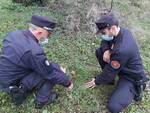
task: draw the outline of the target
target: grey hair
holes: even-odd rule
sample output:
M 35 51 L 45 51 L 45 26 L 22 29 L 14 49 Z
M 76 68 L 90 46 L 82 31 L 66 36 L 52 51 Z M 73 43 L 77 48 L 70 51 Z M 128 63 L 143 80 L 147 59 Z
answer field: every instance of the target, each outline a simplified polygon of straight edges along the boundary
M 36 29 L 41 28 L 31 23 L 29 23 L 29 28 L 31 31 L 38 30 Z

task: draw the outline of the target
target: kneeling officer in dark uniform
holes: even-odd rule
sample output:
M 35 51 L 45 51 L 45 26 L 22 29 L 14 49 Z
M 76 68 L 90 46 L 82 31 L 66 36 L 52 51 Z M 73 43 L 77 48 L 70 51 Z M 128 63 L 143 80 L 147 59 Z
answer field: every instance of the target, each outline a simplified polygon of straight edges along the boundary
M 101 47 L 96 50 L 96 56 L 100 65 L 102 69 L 102 73 L 94 78 L 89 82 L 85 83 L 85 87 L 88 88 L 93 88 L 97 85 L 104 84 L 109 84 L 113 81 L 117 74 L 119 76 L 119 80 L 117 84 L 116 88 L 111 97 L 108 103 L 108 110 L 112 113 L 119 113 L 131 103 L 133 99 L 137 101 L 141 100 L 142 95 L 144 90 L 146 86 L 145 81 L 146 83 L 147 79 L 144 73 L 144 69 L 143 66 L 138 47 L 130 31 L 124 28 L 120 28 L 118 20 L 115 18 L 113 14 L 109 14 L 109 15 L 102 16 L 96 23 L 98 30 L 97 34 L 101 39 L 102 37 Z
M 33 15 L 31 21 L 29 25 L 29 30 L 18 30 L 14 32 L 9 33 L 6 37 L 3 42 L 2 53 L 0 59 L 0 80 L 1 90 L 10 94 L 14 103 L 17 105 L 21 104 L 25 98 L 28 92 L 32 90 L 34 88 L 36 88 L 36 98 L 35 102 L 36 108 L 42 108 L 44 105 L 52 103 L 57 97 L 57 94 L 52 91 L 53 88 L 55 84 L 63 85 L 65 87 L 69 90 L 73 89 L 73 85 L 71 81 L 60 66 L 57 64 L 52 63 L 48 61 L 46 57 L 43 49 L 41 45 L 42 44 L 47 43 L 49 37 L 56 25 L 56 23 L 44 17 Z

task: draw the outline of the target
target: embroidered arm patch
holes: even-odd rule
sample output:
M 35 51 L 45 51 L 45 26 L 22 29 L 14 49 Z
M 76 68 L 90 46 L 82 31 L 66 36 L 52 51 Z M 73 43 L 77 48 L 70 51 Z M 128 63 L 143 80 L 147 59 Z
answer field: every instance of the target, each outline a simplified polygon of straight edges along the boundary
M 111 67 L 114 69 L 119 69 L 121 65 L 120 64 L 118 61 L 114 60 L 112 61 L 111 62 Z

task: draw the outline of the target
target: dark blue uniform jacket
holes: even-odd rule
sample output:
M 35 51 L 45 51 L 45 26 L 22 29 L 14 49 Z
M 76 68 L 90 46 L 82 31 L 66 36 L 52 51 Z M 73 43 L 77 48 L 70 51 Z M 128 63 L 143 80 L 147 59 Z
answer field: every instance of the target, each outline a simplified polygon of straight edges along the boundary
M 107 83 L 111 82 L 115 77 L 118 74 L 127 78 L 136 79 L 137 81 L 145 77 L 144 72 L 144 70 L 138 47 L 135 40 L 134 39 L 130 31 L 126 29 L 122 28 L 121 28 L 119 33 L 118 36 L 113 39 L 114 40 L 110 42 L 106 41 L 102 41 L 101 46 L 103 52 L 107 50 L 111 50 L 111 55 L 110 62 L 106 65 L 102 71 L 102 73 L 96 77 L 95 83 L 98 85 L 100 84 Z
M 59 74 L 63 74 L 64 73 L 59 73 L 48 61 L 46 57 L 43 49 L 39 44 L 37 40 L 32 34 L 29 30 L 17 30 L 19 31 L 12 32 L 7 35 L 3 42 L 2 53 L 1 57 L 0 58 L 0 84 L 9 85 L 13 84 L 17 81 L 21 79 L 25 76 L 26 76 L 30 73 L 35 72 L 39 75 L 43 77 L 43 79 L 51 80 L 53 78 L 59 75 L 60 76 L 58 77 L 60 84 L 66 85 L 70 82 L 67 76 L 62 75 L 62 76 Z

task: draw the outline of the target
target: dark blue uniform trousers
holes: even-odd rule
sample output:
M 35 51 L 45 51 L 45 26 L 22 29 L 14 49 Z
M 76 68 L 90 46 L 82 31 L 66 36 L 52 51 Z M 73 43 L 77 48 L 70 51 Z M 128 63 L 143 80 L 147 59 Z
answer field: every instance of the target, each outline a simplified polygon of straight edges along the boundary
M 130 81 L 129 81 L 123 77 L 122 78 L 120 73 L 118 74 L 119 76 L 119 80 L 116 87 L 111 96 L 108 102 L 108 103 L 107 107 L 110 112 L 113 113 L 118 113 L 120 112 L 130 104 L 134 98 L 135 94 L 134 91 L 135 93 L 134 84 Z M 101 67 L 103 70 L 104 66 L 108 63 L 105 63 L 103 60 L 103 52 L 101 48 L 98 48 L 96 51 L 96 56 Z
M 21 84 L 26 87 L 26 90 L 30 91 L 34 88 L 38 89 L 37 90 L 36 96 L 36 100 L 40 102 L 46 102 L 48 100 L 53 88 L 55 84 L 59 84 L 59 81 L 53 79 L 51 80 L 46 80 L 41 77 L 41 76 L 34 72 L 31 73 L 27 76 L 22 79 L 20 83 Z M 61 71 L 58 65 L 57 64 L 53 64 L 54 67 Z M 56 75 L 54 76 L 58 76 L 60 75 Z
M 34 72 L 32 73 L 31 73 L 27 76 L 22 79 L 21 84 L 23 84 L 23 85 L 26 89 L 24 90 L 30 91 L 34 88 L 36 87 L 37 89 L 36 100 L 40 102 L 46 102 L 48 100 L 49 96 L 50 95 L 54 85 L 53 82 L 46 80 L 45 80 L 39 75 Z

